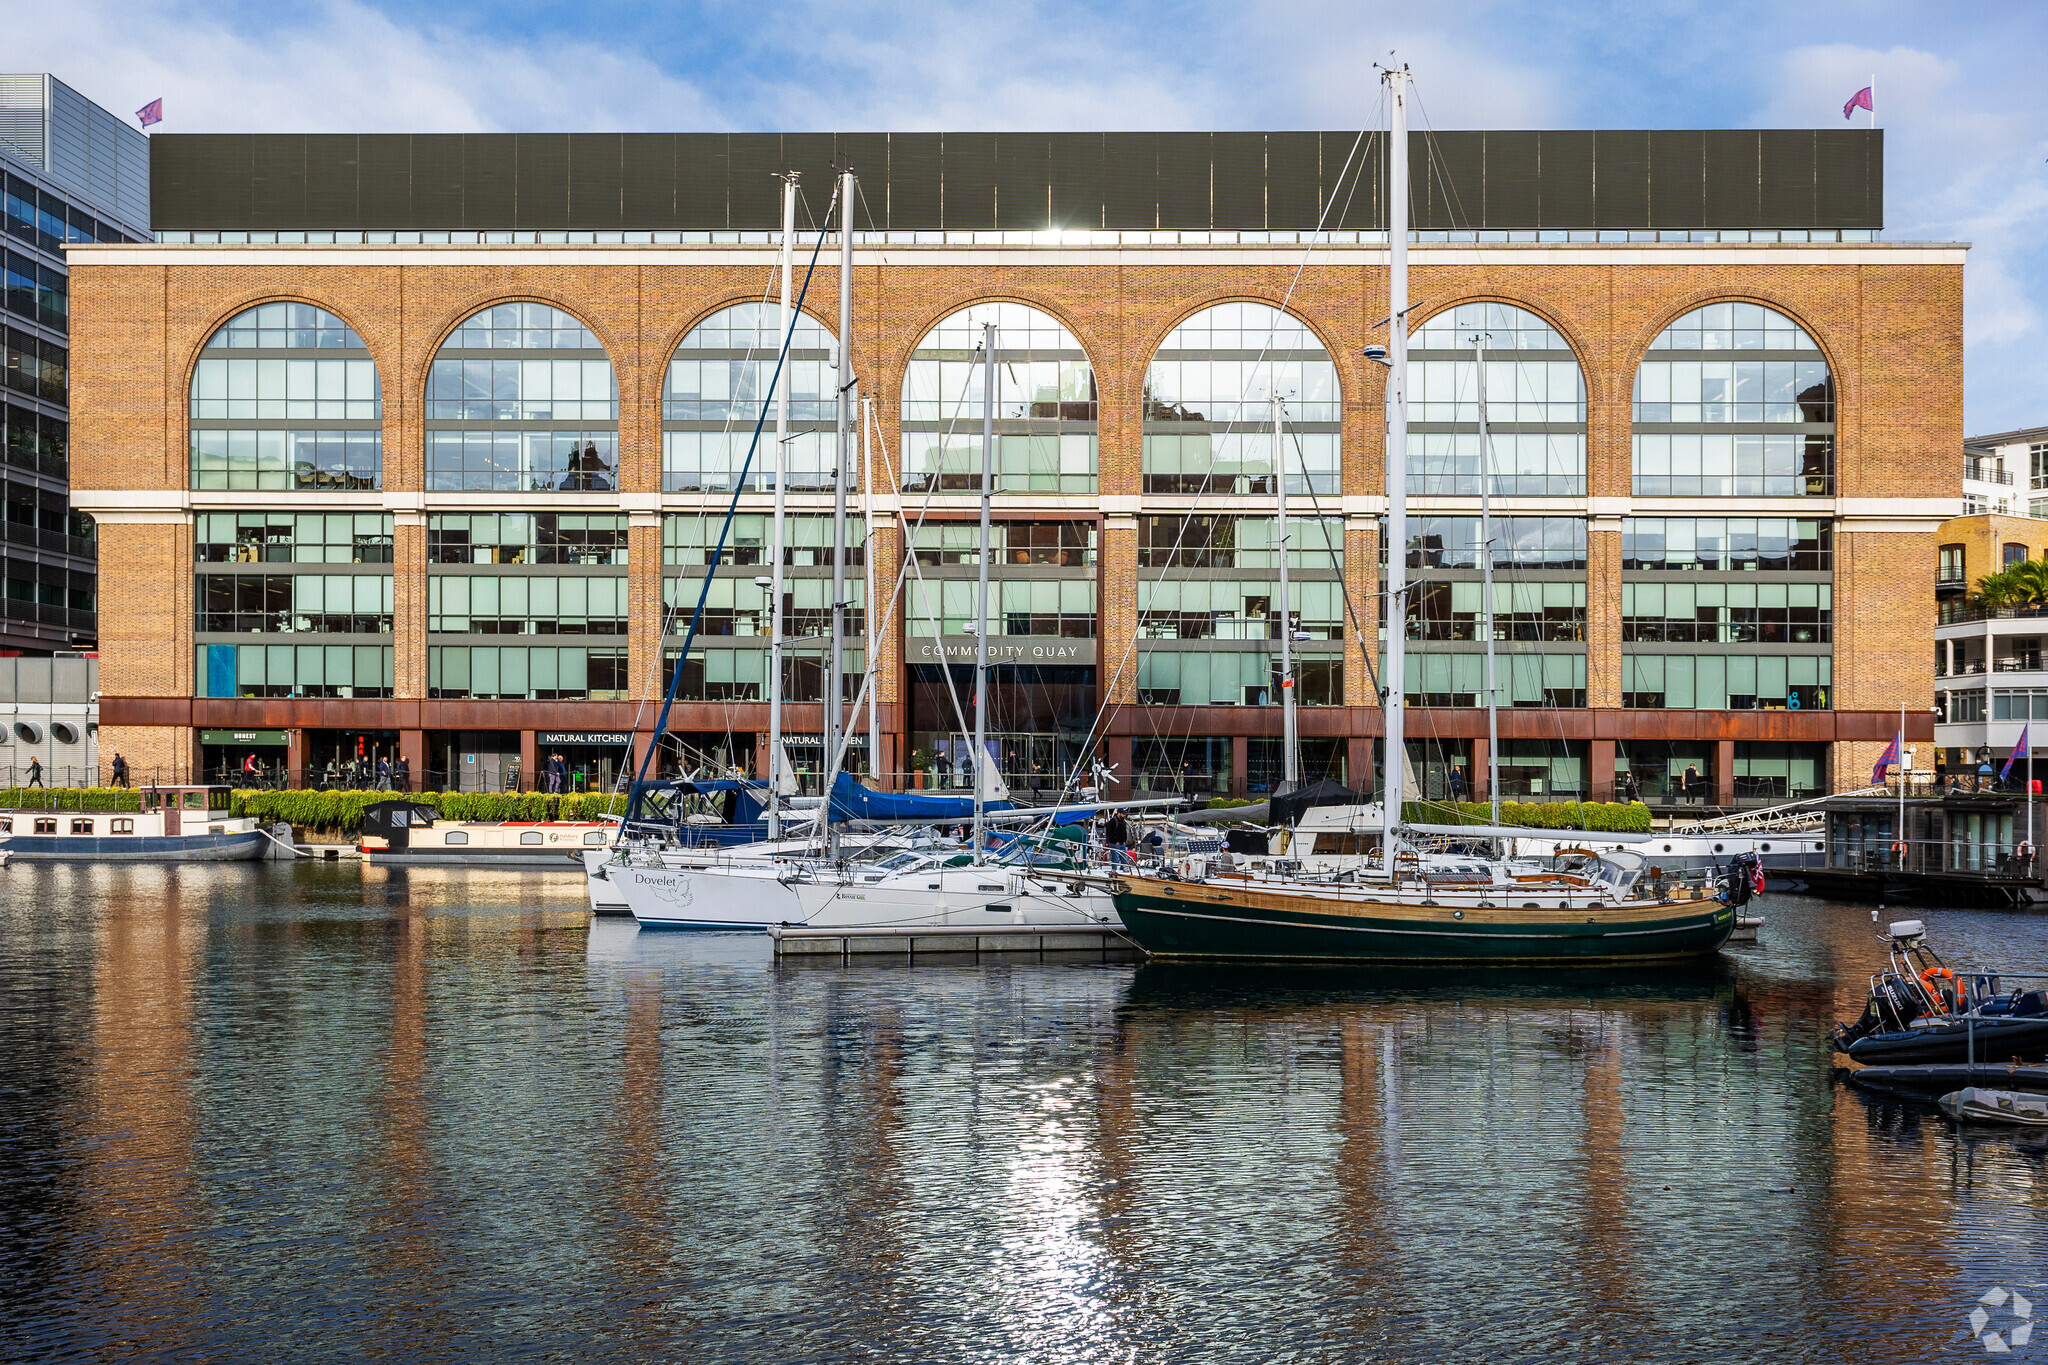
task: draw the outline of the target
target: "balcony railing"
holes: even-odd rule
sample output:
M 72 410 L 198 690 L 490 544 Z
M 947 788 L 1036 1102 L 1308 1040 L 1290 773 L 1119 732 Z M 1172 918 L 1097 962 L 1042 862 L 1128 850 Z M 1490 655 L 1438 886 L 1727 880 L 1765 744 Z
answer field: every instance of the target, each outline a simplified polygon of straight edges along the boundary
M 1938 625 L 1949 625 L 1994 620 L 2037 620 L 2048 621 L 2048 604 L 2037 604 L 2022 606 L 1989 607 L 1981 604 L 1957 601 L 1940 604 L 1938 608 Z
M 1976 459 L 1966 459 L 1965 478 L 1971 481 L 1991 483 L 2010 486 L 2015 482 L 2012 473 L 1999 466 Z

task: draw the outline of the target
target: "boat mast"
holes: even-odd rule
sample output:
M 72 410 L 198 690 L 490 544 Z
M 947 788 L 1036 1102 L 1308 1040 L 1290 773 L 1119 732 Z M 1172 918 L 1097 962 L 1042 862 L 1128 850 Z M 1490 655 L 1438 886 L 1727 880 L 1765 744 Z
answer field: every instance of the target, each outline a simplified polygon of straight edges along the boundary
M 1281 645 L 1281 686 L 1283 741 L 1281 793 L 1291 791 L 1298 785 L 1295 680 L 1292 657 L 1293 620 L 1290 610 L 1289 573 L 1289 531 L 1284 454 L 1283 409 L 1278 392 L 1271 394 L 1273 411 L 1274 467 L 1276 481 L 1279 617 Z
M 1492 826 L 1501 827 L 1498 769 L 1497 674 L 1495 635 L 1495 598 L 1490 497 L 1491 481 L 1490 443 L 1487 408 L 1485 344 L 1486 333 L 1475 333 L 1473 339 L 1477 380 L 1478 432 L 1480 459 L 1480 548 L 1482 572 L 1482 626 L 1485 645 L 1484 682 L 1487 700 L 1488 734 L 1487 766 Z
M 985 767 L 988 762 L 986 731 L 991 520 L 991 489 L 994 467 L 993 455 L 996 371 L 995 360 L 996 324 L 985 323 L 983 329 L 984 388 L 977 597 L 975 686 L 974 691 L 975 717 L 973 783 L 973 864 L 980 865 L 983 861 Z
M 782 674 L 785 643 L 783 622 L 785 510 L 789 418 L 788 381 L 777 382 L 776 437 L 773 466 L 774 506 L 769 547 L 770 556 L 769 751 L 768 838 L 781 839 L 782 712 L 783 702 Z M 783 176 L 782 232 L 779 262 L 780 284 L 779 332 L 784 337 L 790 336 L 794 223 L 799 176 L 795 171 Z
M 1383 861 L 1391 880 L 1395 864 L 1396 838 L 1404 795 L 1405 732 L 1404 728 L 1407 522 L 1405 476 L 1406 472 L 1408 335 L 1407 204 L 1407 72 L 1405 67 L 1383 72 L 1391 117 L 1387 151 L 1388 183 L 1389 307 L 1387 356 L 1389 369 L 1386 392 L 1387 594 L 1384 605 L 1387 647 L 1384 672 Z
M 826 831 L 825 851 L 828 858 L 836 858 L 839 851 L 838 828 L 830 818 L 830 780 L 836 776 L 842 716 L 847 498 L 847 476 L 851 452 L 851 408 L 854 379 L 851 352 L 852 326 L 852 267 L 854 176 L 849 169 L 840 175 L 840 210 L 839 328 L 834 486 L 834 531 L 830 646 L 824 690 L 823 747 L 828 782 L 823 813 Z
M 865 668 L 871 679 L 867 687 L 866 715 L 868 742 L 868 773 L 870 782 L 879 785 L 881 778 L 881 736 L 878 681 L 875 677 L 879 655 L 879 628 L 880 608 L 878 580 L 875 571 L 876 538 L 877 530 L 871 445 L 874 400 L 863 395 L 861 406 L 861 436 L 864 537 L 864 582 L 866 587 L 864 616 Z

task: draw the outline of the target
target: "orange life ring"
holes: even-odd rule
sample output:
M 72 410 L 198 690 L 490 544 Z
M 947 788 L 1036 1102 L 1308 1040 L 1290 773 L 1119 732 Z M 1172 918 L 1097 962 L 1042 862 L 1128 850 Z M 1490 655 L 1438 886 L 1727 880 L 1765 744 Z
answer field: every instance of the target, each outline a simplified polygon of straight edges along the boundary
M 1938 1012 L 1948 1013 L 1948 1005 L 1943 998 L 1943 987 L 1939 983 L 1941 978 L 1946 978 L 1949 997 L 1951 1001 L 1956 997 L 1955 975 L 1951 969 L 1936 966 L 1925 969 L 1920 975 L 1920 980 Z

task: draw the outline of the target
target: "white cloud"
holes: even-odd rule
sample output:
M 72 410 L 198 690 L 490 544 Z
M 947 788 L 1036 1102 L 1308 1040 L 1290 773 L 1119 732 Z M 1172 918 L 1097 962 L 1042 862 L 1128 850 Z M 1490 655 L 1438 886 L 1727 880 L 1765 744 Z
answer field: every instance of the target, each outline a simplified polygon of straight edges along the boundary
M 1965 273 L 1965 337 L 1970 429 L 2038 424 L 2047 419 L 2037 392 L 2015 391 L 2014 348 L 2040 345 L 2043 324 L 2039 299 L 2048 282 L 2048 260 L 2039 226 L 2048 211 L 2048 176 L 2042 173 L 2048 142 L 2040 132 L 2048 104 L 2035 80 L 2009 81 L 1995 66 L 1902 46 L 1881 50 L 1838 44 L 1802 47 L 1784 54 L 1772 87 L 1780 93 L 1754 120 L 1764 126 L 1811 124 L 1815 92 L 1843 101 L 1875 77 L 1878 120 L 1886 135 L 1886 237 L 1893 240 L 1969 241 L 1972 245 Z
M 525 47 L 450 28 L 406 26 L 355 0 L 328 0 L 301 23 L 282 33 L 186 11 L 175 5 L 146 6 L 77 0 L 19 11 L 9 18 L 10 70 L 48 70 L 110 109 L 126 113 L 161 95 L 167 108 L 163 131 L 398 131 L 594 130 L 725 126 L 697 86 L 665 73 L 645 58 L 581 41 Z

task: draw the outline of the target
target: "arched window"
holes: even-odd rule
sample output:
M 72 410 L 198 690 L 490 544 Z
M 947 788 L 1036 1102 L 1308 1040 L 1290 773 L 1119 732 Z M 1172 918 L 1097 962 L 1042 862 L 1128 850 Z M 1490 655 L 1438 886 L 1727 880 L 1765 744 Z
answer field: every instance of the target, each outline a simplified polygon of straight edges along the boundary
M 428 491 L 605 491 L 614 487 L 617 439 L 617 392 L 612 366 L 599 340 L 573 316 L 543 303 L 496 304 L 471 315 L 443 344 L 431 366 L 425 400 Z
M 982 464 L 983 366 L 980 354 L 984 323 L 996 324 L 995 478 L 997 490 L 1085 494 L 1095 492 L 1097 467 L 1097 391 L 1090 361 L 1077 340 L 1051 315 L 1017 302 L 989 302 L 972 305 L 945 318 L 921 340 L 906 369 L 900 418 L 903 451 L 902 486 L 905 491 L 979 492 Z
M 1213 306 L 1187 319 L 1167 336 L 1148 369 L 1144 399 L 1143 472 L 1146 493 L 1272 494 L 1273 398 L 1280 397 L 1289 448 L 1286 459 L 1291 492 L 1337 493 L 1339 484 L 1340 398 L 1336 368 L 1322 342 L 1299 320 L 1264 303 L 1236 302 Z
M 195 368 L 190 395 L 190 486 L 194 490 L 378 489 L 381 484 L 381 401 L 378 371 L 359 336 L 335 315 L 308 303 L 276 302 L 254 306 L 232 318 L 209 339 Z
M 1410 338 L 1409 493 L 1478 496 L 1482 468 L 1490 468 L 1494 495 L 1583 496 L 1585 490 L 1586 400 L 1581 368 L 1567 342 L 1539 316 L 1508 303 L 1464 303 L 1426 320 Z M 1486 356 L 1486 393 L 1490 457 L 1482 464 L 1478 423 L 1478 378 L 1473 337 L 1482 337 Z
M 1832 495 L 1836 386 L 1815 341 L 1788 317 L 1756 303 L 1724 302 L 1706 305 L 1679 318 L 1657 336 L 1637 370 L 1633 414 L 1633 492 L 1638 496 L 1828 496 Z
M 670 360 L 663 396 L 663 488 L 671 492 L 728 491 L 745 460 L 764 398 L 770 391 L 783 338 L 780 305 L 750 301 L 723 309 L 691 328 Z M 829 490 L 836 427 L 835 398 L 836 342 L 830 332 L 806 314 L 798 317 L 784 374 L 790 399 L 790 437 L 786 464 L 790 489 Z M 747 483 L 750 490 L 772 489 L 774 403 L 770 404 L 762 445 L 756 449 Z

